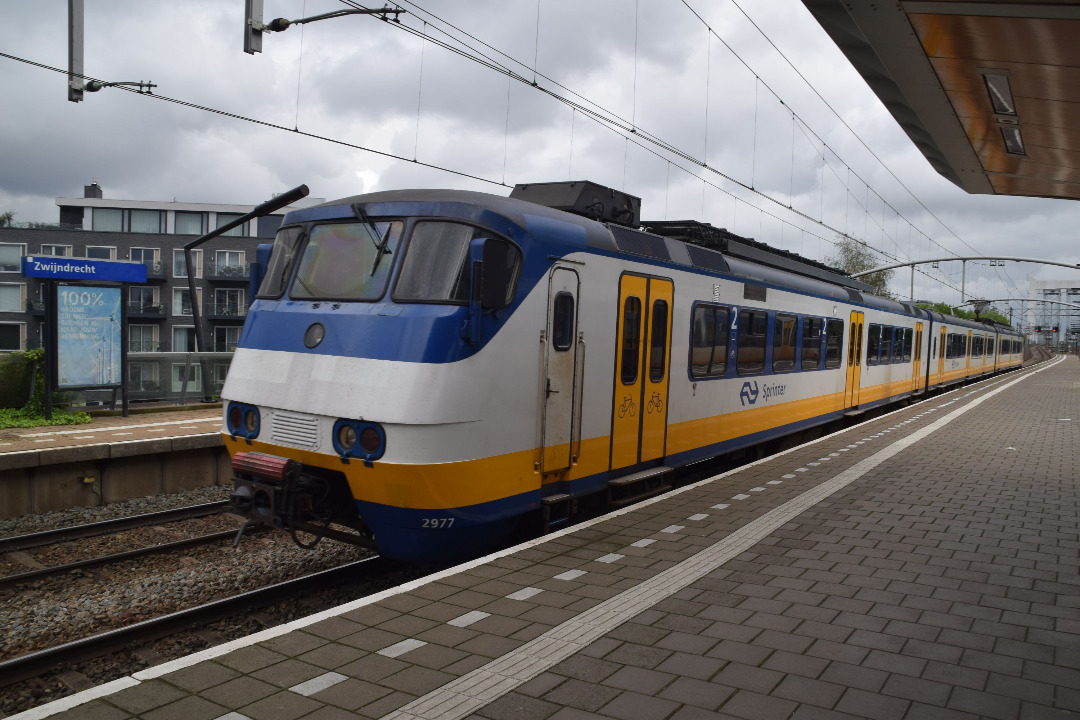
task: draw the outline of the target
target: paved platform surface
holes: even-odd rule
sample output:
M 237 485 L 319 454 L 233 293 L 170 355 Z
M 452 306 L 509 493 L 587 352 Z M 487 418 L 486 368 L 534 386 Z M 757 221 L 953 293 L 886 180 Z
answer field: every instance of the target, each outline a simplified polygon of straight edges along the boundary
M 10 466 L 16 456 L 27 457 L 23 464 L 45 464 L 49 462 L 67 462 L 71 460 L 71 448 L 80 448 L 174 438 L 187 438 L 193 436 L 212 436 L 220 433 L 222 422 L 222 411 L 219 404 L 208 407 L 196 406 L 146 413 L 132 414 L 125 418 L 120 416 L 96 416 L 91 423 L 82 425 L 0 429 L 0 457 L 9 456 L 7 463 L 0 459 L 0 469 Z M 207 442 L 220 442 L 220 438 L 206 437 Z M 69 452 L 60 453 L 50 452 L 63 448 Z M 152 448 L 145 452 L 159 451 Z
M 18 716 L 90 720 L 419 718 L 513 720 L 633 720 L 909 718 L 1080 718 L 1080 371 L 1080 360 L 1072 356 L 953 391 L 835 435 L 589 523 L 347 605 L 155 668 Z

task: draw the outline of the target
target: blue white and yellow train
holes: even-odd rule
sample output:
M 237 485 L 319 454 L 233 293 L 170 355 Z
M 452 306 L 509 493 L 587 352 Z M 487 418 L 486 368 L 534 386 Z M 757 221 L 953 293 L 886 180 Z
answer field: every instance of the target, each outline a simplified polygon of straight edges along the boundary
M 278 232 L 223 389 L 224 436 L 234 469 L 233 509 L 250 520 L 290 530 L 300 539 L 325 536 L 375 546 L 386 556 L 414 562 L 441 561 L 480 551 L 503 539 L 523 517 L 542 518 L 548 527 L 568 518 L 583 497 L 614 505 L 664 490 L 671 471 L 952 384 L 1021 366 L 1023 337 L 1008 327 L 947 316 L 869 294 L 868 287 L 830 268 L 699 223 L 639 223 L 639 200 L 592 183 L 520 185 L 507 197 L 452 190 L 389 191 L 357 196 L 290 212 Z

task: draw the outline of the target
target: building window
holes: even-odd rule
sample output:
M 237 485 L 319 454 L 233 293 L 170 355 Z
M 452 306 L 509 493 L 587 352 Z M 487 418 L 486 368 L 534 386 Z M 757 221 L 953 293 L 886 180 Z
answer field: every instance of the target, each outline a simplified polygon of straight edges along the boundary
M 45 255 L 63 257 L 68 257 L 72 255 L 71 251 L 72 247 L 69 245 L 61 245 L 41 244 L 40 254 Z
M 192 316 L 192 308 L 190 300 L 190 291 L 186 288 L 173 288 L 173 294 L 172 307 L 174 316 Z M 197 287 L 197 300 L 200 304 L 200 311 L 202 308 L 202 289 Z
M 244 303 L 244 291 L 240 289 L 228 289 L 220 288 L 214 290 L 214 305 L 207 314 L 235 316 L 239 317 L 243 315 L 245 310 Z
M 102 208 L 92 208 L 92 231 L 99 231 L 124 232 L 124 211 L 120 209 Z
M 242 214 L 234 213 L 216 213 L 216 228 L 220 228 L 242 216 Z M 228 236 L 247 237 L 248 233 L 248 223 L 246 222 L 238 226 L 229 230 L 221 235 Z
M 2 284 L 0 287 L 0 312 L 20 313 L 25 312 L 24 294 L 25 290 L 25 285 L 21 284 Z
M 92 229 L 96 231 L 129 232 L 158 234 L 164 232 L 164 223 L 165 215 L 162 211 L 154 210 L 129 210 L 109 208 L 92 208 Z
M 182 278 L 188 277 L 185 252 L 183 249 L 174 249 L 173 254 L 173 273 L 174 277 Z M 192 257 L 195 267 L 195 277 L 199 278 L 203 277 L 202 250 L 192 250 Z
M 25 325 L 21 323 L 0 323 L 0 351 L 17 351 L 23 349 L 23 334 L 25 330 Z
M 172 328 L 172 350 L 175 352 L 192 352 L 196 351 L 196 341 L 195 328 L 191 326 L 181 326 Z
M 236 326 L 232 327 L 214 327 L 214 344 L 213 351 L 218 352 L 233 352 L 236 348 L 240 337 L 241 327 Z
M 25 254 L 25 245 L 19 244 L 0 244 L 0 272 L 21 272 L 21 259 Z
M 159 367 L 156 362 L 130 362 L 128 367 L 129 369 L 129 389 L 135 392 L 160 392 Z
M 131 286 L 129 289 L 129 311 L 138 312 L 143 312 L 155 309 L 158 304 L 158 288 L 149 286 Z
M 189 393 L 194 392 L 201 392 L 201 369 L 199 363 L 193 363 L 189 365 L 185 364 L 172 364 L 172 392 L 179 393 L 185 391 Z
M 158 327 L 155 325 L 129 325 L 129 352 L 157 352 L 161 349 L 158 342 Z
M 131 248 L 129 251 L 129 259 L 134 262 L 141 262 L 149 266 L 156 264 L 159 260 L 159 250 L 156 248 Z
M 116 256 L 116 250 L 114 247 L 92 246 L 87 246 L 85 252 L 85 257 L 91 259 L 114 260 Z
M 205 233 L 206 221 L 206 213 L 176 211 L 175 216 L 175 225 L 174 230 L 175 234 L 192 235 L 201 235 Z
M 160 233 L 164 231 L 163 224 L 164 214 L 162 211 L 150 210 L 129 210 L 129 224 L 128 231 L 138 233 Z

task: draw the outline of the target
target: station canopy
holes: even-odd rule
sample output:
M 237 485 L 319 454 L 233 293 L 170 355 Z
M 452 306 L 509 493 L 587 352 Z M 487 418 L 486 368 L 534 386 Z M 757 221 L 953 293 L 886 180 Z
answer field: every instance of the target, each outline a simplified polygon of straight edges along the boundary
M 802 0 L 937 171 L 969 193 L 1080 199 L 1080 3 L 961 1 L 937 0 L 870 2 L 842 0 Z

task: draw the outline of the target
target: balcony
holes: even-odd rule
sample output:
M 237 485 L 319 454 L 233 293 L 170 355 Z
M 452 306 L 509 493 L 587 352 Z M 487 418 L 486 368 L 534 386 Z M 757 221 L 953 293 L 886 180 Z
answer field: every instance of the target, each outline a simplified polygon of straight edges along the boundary
M 206 262 L 205 275 L 206 279 L 211 281 L 226 282 L 248 282 L 250 278 L 250 263 L 218 263 L 214 261 Z
M 208 320 L 223 321 L 233 321 L 242 322 L 246 316 L 247 305 L 242 303 L 209 303 L 205 309 L 205 316 Z
M 130 340 L 128 343 L 128 351 L 133 353 L 162 352 L 162 343 L 158 341 L 146 341 Z
M 237 346 L 237 342 L 227 342 L 215 341 L 212 346 L 212 351 L 219 353 L 231 353 L 235 351 Z
M 133 303 L 128 303 L 127 310 L 127 316 L 130 320 L 134 318 L 141 319 L 165 319 L 165 309 L 164 305 L 158 304 L 148 304 L 135 302 Z
M 161 261 L 149 261 L 143 263 L 147 269 L 147 279 L 165 279 L 166 275 L 164 265 Z
M 26 302 L 26 312 L 37 317 L 44 317 L 46 310 L 46 305 L 44 301 L 38 300 L 28 300 Z

